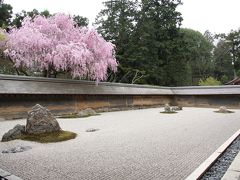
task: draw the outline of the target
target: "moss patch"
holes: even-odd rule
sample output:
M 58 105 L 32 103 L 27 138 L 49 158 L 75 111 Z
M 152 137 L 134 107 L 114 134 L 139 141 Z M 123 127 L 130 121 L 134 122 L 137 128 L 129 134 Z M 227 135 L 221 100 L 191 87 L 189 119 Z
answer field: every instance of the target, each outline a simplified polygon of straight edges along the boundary
M 168 112 L 163 112 L 165 111 L 159 113 L 168 114 L 173 114 L 178 113 L 176 111 Z
M 231 111 L 229 110 L 224 112 L 220 111 L 213 111 L 216 113 L 220 113 L 225 114 L 234 113 L 234 111 Z
M 73 113 L 69 114 L 61 115 L 61 116 L 57 118 L 71 118 L 69 119 L 74 118 L 84 118 L 92 116 L 97 116 L 101 114 L 89 115 L 83 116 L 79 116 L 79 115 L 75 113 Z
M 62 130 L 58 132 L 46 133 L 34 135 L 35 134 L 26 134 L 22 135 L 17 139 L 32 141 L 43 143 L 59 142 L 68 140 L 73 139 L 77 136 L 77 134 L 69 131 L 64 131 Z

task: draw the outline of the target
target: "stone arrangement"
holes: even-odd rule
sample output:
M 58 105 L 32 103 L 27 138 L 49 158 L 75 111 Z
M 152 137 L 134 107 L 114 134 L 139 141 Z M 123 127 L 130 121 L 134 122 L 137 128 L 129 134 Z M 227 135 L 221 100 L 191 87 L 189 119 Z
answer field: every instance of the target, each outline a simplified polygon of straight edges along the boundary
M 233 111 L 228 110 L 226 106 L 220 106 L 219 110 L 214 112 L 221 113 L 233 113 Z
M 182 110 L 182 107 L 180 106 L 172 106 L 172 108 L 169 104 L 165 104 L 164 109 L 165 110 L 161 113 L 176 113 L 176 111 L 178 111 Z
M 84 109 L 78 112 L 79 113 L 75 113 L 65 114 L 58 117 L 60 118 L 82 118 L 86 117 L 100 115 L 96 113 L 96 111 L 91 108 L 87 108 L 85 109 Z
M 32 107 L 31 111 L 28 112 L 26 127 L 23 125 L 17 125 L 12 129 L 3 135 L 2 139 L 3 143 L 4 141 L 8 141 L 16 139 L 22 135 L 27 134 L 38 134 L 56 132 L 61 130 L 61 129 L 56 119 L 48 109 L 38 104 L 33 107 Z
M 97 113 L 91 108 L 87 108 L 85 109 L 80 111 L 77 115 L 79 117 L 85 117 L 97 115 Z

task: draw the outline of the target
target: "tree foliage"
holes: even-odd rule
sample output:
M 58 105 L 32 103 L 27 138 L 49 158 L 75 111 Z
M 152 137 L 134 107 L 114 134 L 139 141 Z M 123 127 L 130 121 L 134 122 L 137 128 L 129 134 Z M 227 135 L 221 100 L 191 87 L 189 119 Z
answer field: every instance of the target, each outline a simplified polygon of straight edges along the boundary
M 116 45 L 116 55 L 118 62 L 120 62 L 117 74 L 112 74 L 109 78 L 110 81 L 125 82 L 130 83 L 138 79 L 141 72 L 136 68 L 131 65 L 131 59 L 130 55 L 133 49 L 132 36 L 133 36 L 135 19 L 137 5 L 137 1 L 126 0 L 122 0 L 116 1 L 111 0 L 104 2 L 105 9 L 101 10 L 101 11 L 97 16 L 95 24 L 99 33 L 106 39 L 112 42 Z
M 111 82 L 132 83 L 173 86 L 192 85 L 198 85 L 200 79 L 205 79 L 208 77 L 212 77 L 225 83 L 240 74 L 240 30 L 231 31 L 227 34 L 220 34 L 214 35 L 208 30 L 203 34 L 197 31 L 191 29 L 181 28 L 182 17 L 180 12 L 176 8 L 182 4 L 182 0 L 105 0 L 103 8 L 96 17 L 95 25 L 98 33 L 91 31 L 94 37 L 100 42 L 102 37 L 115 45 L 114 50 L 112 45 L 111 47 L 118 62 L 118 70 L 116 74 L 109 68 L 103 69 L 109 73 L 108 77 L 100 78 L 106 79 Z M 29 22 L 33 20 L 40 15 L 51 19 L 53 15 L 46 10 L 41 12 L 35 9 L 29 12 L 23 11 L 12 17 L 11 7 L 9 4 L 2 12 L 0 8 L 0 23 L 5 28 L 10 25 L 20 29 L 14 29 L 13 32 L 20 32 L 22 24 L 24 18 L 30 17 Z M 61 72 L 69 78 L 70 71 L 74 75 L 72 70 L 74 65 L 65 67 L 54 64 L 59 58 L 61 63 L 69 58 L 84 58 L 80 55 L 73 54 L 72 50 L 70 54 L 65 54 L 62 56 L 51 56 L 52 62 L 47 66 L 41 64 L 41 68 L 37 68 L 40 63 L 34 58 L 33 65 L 34 71 L 42 71 L 49 76 Z M 74 21 L 73 28 L 82 29 L 81 34 L 87 37 L 90 30 L 78 27 L 87 26 L 89 22 L 87 18 L 78 15 L 74 15 L 71 20 Z M 44 49 L 42 44 L 45 37 L 49 37 L 49 34 L 41 36 L 37 33 L 40 37 L 34 36 L 36 42 L 29 45 L 40 48 L 35 51 L 28 50 L 29 56 L 34 57 L 32 53 L 40 54 L 40 51 Z M 29 74 L 28 65 L 21 62 L 18 57 L 19 66 L 16 65 L 17 74 Z M 65 48 L 55 45 L 54 51 L 58 54 L 62 51 L 68 51 L 77 47 L 70 47 L 69 43 Z M 1 67 L 10 67 L 12 63 L 9 58 L 1 62 Z M 29 32 L 25 34 L 22 32 L 20 40 L 27 39 L 32 35 Z M 88 72 L 79 76 L 83 78 L 93 78 Z M 59 40 L 62 42 L 64 38 L 69 36 L 74 30 L 69 30 L 69 34 Z M 2 72 L 8 73 L 13 71 L 5 68 Z M 73 43 L 84 42 L 81 38 Z M 22 43 L 17 45 L 27 49 Z M 45 51 L 41 55 L 48 57 Z M 100 54 L 101 47 L 96 54 Z M 36 45 L 40 43 L 41 48 Z M 88 47 L 86 53 L 90 52 Z M 10 58 L 14 57 L 10 54 Z
M 137 15 L 136 31 L 133 38 L 136 45 L 136 47 L 132 55 L 134 56 L 134 60 L 138 67 L 142 70 L 146 70 L 146 76 L 142 82 L 144 83 L 160 85 L 173 85 L 174 83 L 171 78 L 173 61 L 175 54 L 175 46 L 174 39 L 179 37 L 179 29 L 182 19 L 181 14 L 176 10 L 177 6 L 181 4 L 181 0 L 156 0 L 152 1 L 146 0 L 141 1 L 140 9 Z
M 8 36 L 8 39 L 6 44 L 7 48 L 5 54 L 9 56 L 17 68 L 25 68 L 32 69 L 43 72 L 48 77 L 62 71 L 66 72 L 70 72 L 73 77 L 85 78 L 100 81 L 106 79 L 107 71 L 110 70 L 116 71 L 117 63 L 114 54 L 114 45 L 111 43 L 104 40 L 96 31 L 85 28 L 76 27 L 72 18 L 64 14 L 57 14 L 48 18 L 40 15 L 36 16 L 32 19 L 30 17 L 24 18 L 21 28 L 16 28 L 12 29 Z
M 215 75 L 218 79 L 226 79 L 230 80 L 237 76 L 238 75 L 237 73 L 240 69 L 240 28 L 239 30 L 231 31 L 230 33 L 226 34 L 218 34 L 217 36 L 219 39 L 218 43 L 214 51 Z
M 116 53 L 117 60 L 119 61 L 119 70 L 115 79 L 116 82 L 138 83 L 173 86 L 198 84 L 199 79 L 213 75 L 214 66 L 212 53 L 213 47 L 213 35 L 208 31 L 203 35 L 199 32 L 189 29 L 180 29 L 182 20 L 181 13 L 177 11 L 177 7 L 182 4 L 181 0 L 124 0 L 115 1 L 111 0 L 104 3 L 105 7 L 98 15 L 96 22 L 98 28 L 98 32 L 102 34 L 105 38 L 115 43 L 117 48 Z
M 77 15 L 74 15 L 73 18 L 74 22 L 78 25 L 77 26 L 81 27 L 84 26 L 88 26 L 89 22 L 88 18 Z
M 12 6 L 8 4 L 5 4 L 1 2 L 0 5 L 0 29 L 1 27 L 4 28 L 10 25 L 11 20 L 12 16 Z
M 140 1 L 134 0 L 125 0 L 115 1 L 111 0 L 104 3 L 105 7 L 98 15 L 96 22 L 98 26 L 98 31 L 107 39 L 113 42 L 117 46 L 116 55 L 117 59 L 119 62 L 119 71 L 115 80 L 119 82 L 133 83 L 143 83 L 163 85 L 167 83 L 165 79 L 168 75 L 166 67 L 172 58 L 171 52 L 174 51 L 174 44 L 173 39 L 178 36 L 178 30 L 182 19 L 180 13 L 176 11 L 177 6 L 181 4 L 181 0 L 152 0 L 154 1 L 144 0 Z
M 192 85 L 196 85 L 196 82 L 198 82 L 200 78 L 205 78 L 213 75 L 214 66 L 213 59 L 212 51 L 214 46 L 213 47 L 212 41 L 208 41 L 210 40 L 199 32 L 191 29 L 181 29 L 182 37 L 182 41 L 180 45 L 183 48 L 180 53 L 182 54 L 182 59 L 185 59 L 186 64 L 190 64 L 189 65 L 191 69 Z
M 29 17 L 33 18 L 38 15 L 41 15 L 45 17 L 50 17 L 51 15 L 49 11 L 47 10 L 43 10 L 45 11 L 40 12 L 36 9 L 34 9 L 31 11 L 26 12 L 25 10 L 21 10 L 23 11 L 19 13 L 16 13 L 12 21 L 11 25 L 18 28 L 22 26 L 22 23 L 25 17 Z
M 17 13 L 15 14 L 11 23 L 11 25 L 18 28 L 22 26 L 23 19 L 26 17 L 30 17 L 33 18 L 38 15 L 39 15 L 43 16 L 47 18 L 53 15 L 47 10 L 43 10 L 45 11 L 40 12 L 36 9 L 31 10 L 33 11 L 28 11 L 28 12 L 24 10 L 23 10 L 19 13 Z M 82 26 L 88 26 L 89 20 L 85 17 L 83 17 L 79 15 L 73 15 L 73 17 L 72 17 L 77 26 L 81 27 Z
M 234 75 L 234 68 L 232 64 L 232 57 L 230 52 L 231 46 L 231 45 L 223 40 L 220 40 L 217 44 L 214 50 L 214 63 L 215 67 L 214 72 L 216 78 L 221 80 L 223 79 L 224 84 L 225 82 L 230 80 L 233 79 Z
M 239 69 L 240 71 L 240 28 L 239 30 L 233 31 L 230 32 L 226 37 L 226 42 L 230 45 L 230 49 L 229 51 L 232 57 L 232 63 L 234 70 L 234 77 L 236 77 L 236 73 Z

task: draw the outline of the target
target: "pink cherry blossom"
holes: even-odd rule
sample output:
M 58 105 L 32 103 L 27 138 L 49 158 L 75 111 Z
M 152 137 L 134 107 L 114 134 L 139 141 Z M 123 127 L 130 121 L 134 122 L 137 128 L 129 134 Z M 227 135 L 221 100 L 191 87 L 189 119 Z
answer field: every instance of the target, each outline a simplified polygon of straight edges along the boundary
M 14 28 L 8 35 L 8 39 L 6 45 L 7 48 L 5 52 L 13 61 L 16 67 L 23 66 L 29 68 L 33 68 L 42 71 L 46 70 L 51 71 L 67 71 L 71 73 L 72 77 L 86 78 L 87 77 L 93 80 L 100 81 L 106 80 L 108 68 L 109 69 L 115 72 L 117 69 L 117 64 L 115 56 L 115 48 L 113 44 L 103 39 L 95 30 L 84 27 L 80 27 L 74 26 L 75 24 L 73 20 L 70 16 L 63 14 L 57 14 L 48 18 L 41 16 L 37 16 L 33 19 L 28 17 L 23 20 L 22 26 L 20 29 Z

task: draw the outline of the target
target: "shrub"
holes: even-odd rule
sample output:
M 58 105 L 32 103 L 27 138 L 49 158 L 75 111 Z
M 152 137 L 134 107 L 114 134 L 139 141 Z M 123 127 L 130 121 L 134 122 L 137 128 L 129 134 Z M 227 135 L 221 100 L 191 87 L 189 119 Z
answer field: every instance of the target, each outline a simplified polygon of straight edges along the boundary
M 221 82 L 214 78 L 210 76 L 210 77 L 207 78 L 203 80 L 201 78 L 198 84 L 201 86 L 214 86 L 221 85 Z

